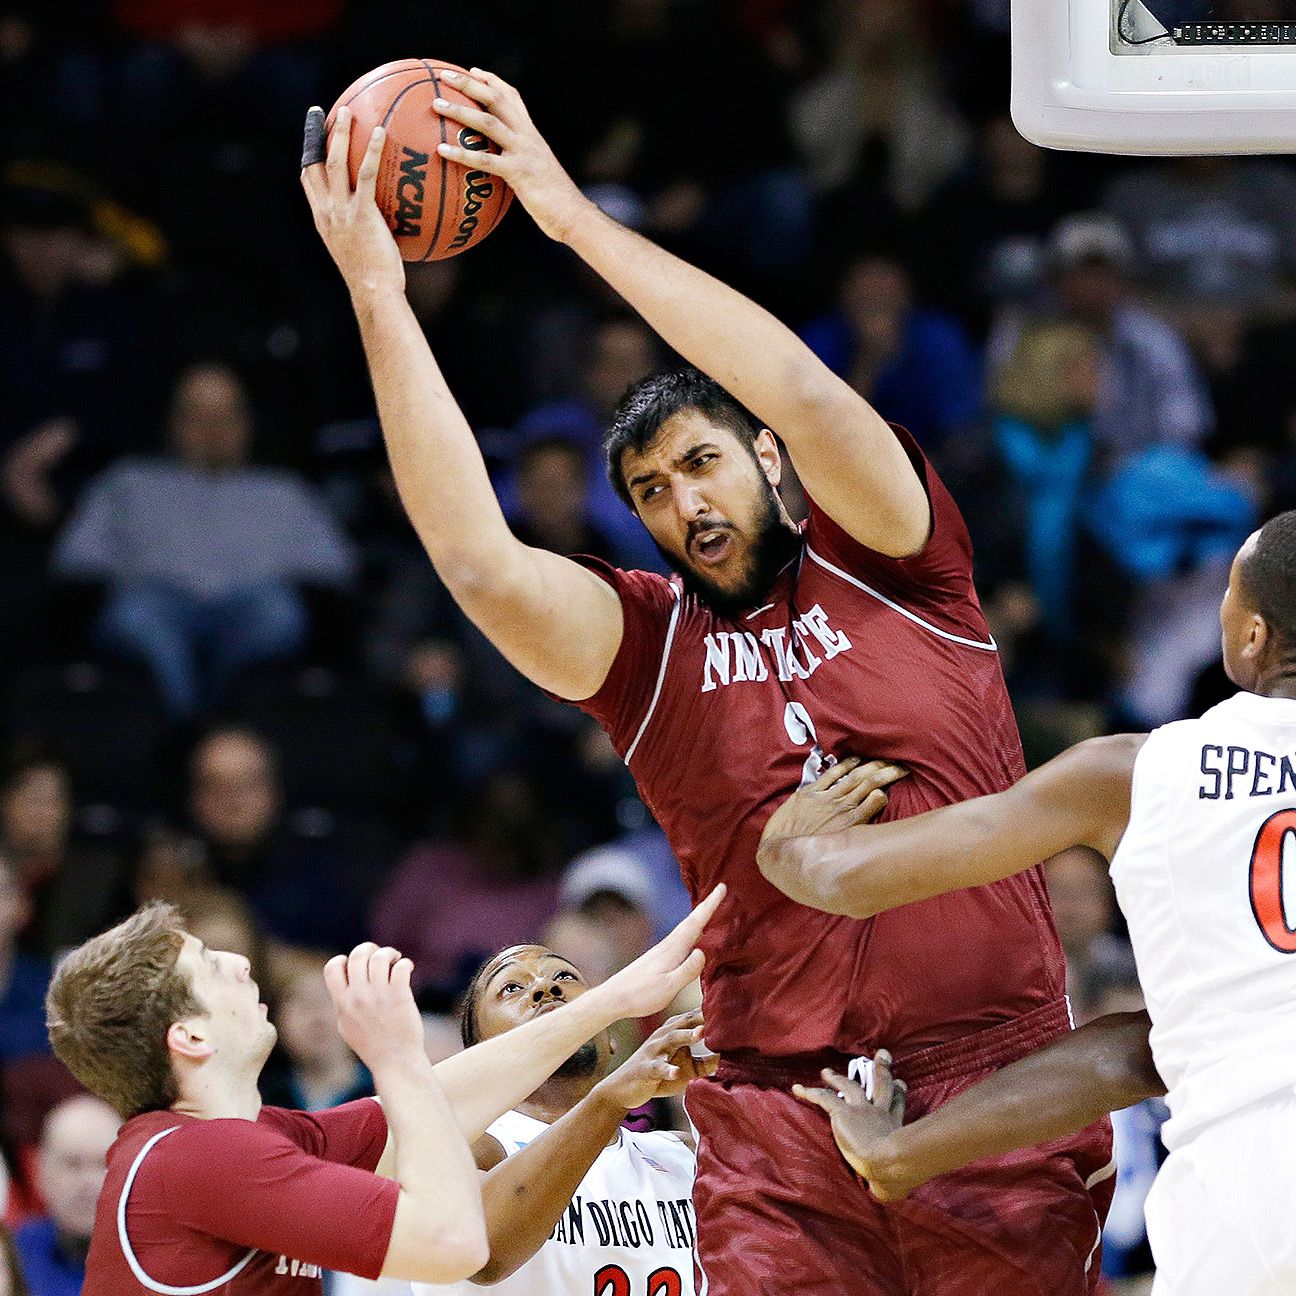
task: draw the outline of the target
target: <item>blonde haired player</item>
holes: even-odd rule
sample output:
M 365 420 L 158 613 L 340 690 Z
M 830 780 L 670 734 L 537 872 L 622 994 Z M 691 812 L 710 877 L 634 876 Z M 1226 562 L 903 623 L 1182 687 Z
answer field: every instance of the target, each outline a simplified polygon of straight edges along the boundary
M 1095 739 L 1074 748 L 1004 792 L 883 826 L 819 833 L 824 804 L 833 800 L 830 777 L 794 795 L 771 817 L 758 859 L 764 875 L 787 894 L 830 912 L 863 916 L 1006 876 L 1069 846 L 1085 843 L 1106 855 L 1132 940 L 1150 1017 L 1152 1058 L 1167 1088 L 1172 1117 L 1162 1133 L 1170 1154 L 1146 1203 L 1149 1236 L 1158 1266 L 1157 1296 L 1279 1296 L 1296 1290 L 1296 1234 L 1288 1218 L 1296 1188 L 1296 881 L 1290 854 L 1296 835 L 1296 512 L 1286 512 L 1249 538 L 1235 558 L 1220 612 L 1224 669 L 1242 692 L 1196 719 L 1169 724 L 1150 734 Z M 830 1111 L 842 1150 L 855 1167 L 891 1197 L 970 1158 L 1060 1133 L 1093 1115 L 1095 1097 L 1048 1074 L 1041 1055 L 1007 1069 L 930 1118 L 884 1136 L 851 1086 L 802 1094 Z M 1136 1021 L 1089 1039 L 1109 1052 L 1090 1067 L 1079 1033 L 1048 1051 L 1074 1061 L 1077 1081 L 1094 1074 L 1116 1104 L 1154 1091 Z M 926 1170 L 895 1169 L 918 1145 Z M 1032 1074 L 1043 1102 L 1029 1103 Z

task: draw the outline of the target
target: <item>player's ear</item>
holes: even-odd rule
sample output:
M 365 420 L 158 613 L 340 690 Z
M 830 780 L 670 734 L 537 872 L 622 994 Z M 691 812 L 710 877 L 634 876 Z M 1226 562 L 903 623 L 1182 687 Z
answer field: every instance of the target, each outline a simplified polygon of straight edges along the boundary
M 766 428 L 762 428 L 753 444 L 753 451 L 758 463 L 771 486 L 777 488 L 781 479 L 782 460 L 777 441 L 772 432 Z
M 1243 648 L 1243 655 L 1254 660 L 1262 656 L 1271 639 L 1271 630 L 1265 618 L 1259 612 L 1252 612 L 1248 619 L 1247 633 Z
M 214 1050 L 200 1022 L 195 1019 L 173 1023 L 169 1028 L 166 1036 L 168 1049 L 171 1054 L 192 1061 L 201 1061 L 213 1054 Z

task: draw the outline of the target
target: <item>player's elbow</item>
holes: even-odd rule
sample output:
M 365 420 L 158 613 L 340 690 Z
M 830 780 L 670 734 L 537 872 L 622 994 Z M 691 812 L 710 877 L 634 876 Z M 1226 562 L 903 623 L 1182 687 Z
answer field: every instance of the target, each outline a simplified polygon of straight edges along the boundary
M 473 1221 L 464 1221 L 443 1231 L 434 1258 L 430 1258 L 435 1274 L 421 1280 L 426 1282 L 448 1284 L 472 1279 L 490 1262 L 490 1250 L 485 1226 L 479 1218 Z
M 413 1229 L 405 1226 L 394 1232 L 382 1277 L 434 1284 L 450 1284 L 472 1279 L 490 1261 L 490 1250 L 485 1225 L 479 1212 L 470 1212 L 468 1217 Z

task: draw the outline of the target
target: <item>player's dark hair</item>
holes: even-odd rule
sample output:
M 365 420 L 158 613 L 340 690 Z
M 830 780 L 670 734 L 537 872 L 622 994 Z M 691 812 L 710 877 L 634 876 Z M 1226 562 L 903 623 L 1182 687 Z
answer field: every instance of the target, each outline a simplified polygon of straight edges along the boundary
M 1254 607 L 1277 634 L 1286 652 L 1296 652 L 1296 509 L 1275 516 L 1261 528 L 1254 547 L 1241 565 L 1240 571 L 1245 593 Z
M 622 472 L 622 457 L 627 450 L 642 452 L 654 443 L 664 422 L 682 411 L 692 410 L 729 429 L 746 445 L 753 445 L 761 429 L 759 421 L 718 383 L 696 369 L 688 368 L 650 375 L 630 388 L 618 404 L 604 438 L 604 449 L 609 480 L 625 503 L 633 510 L 635 506 Z

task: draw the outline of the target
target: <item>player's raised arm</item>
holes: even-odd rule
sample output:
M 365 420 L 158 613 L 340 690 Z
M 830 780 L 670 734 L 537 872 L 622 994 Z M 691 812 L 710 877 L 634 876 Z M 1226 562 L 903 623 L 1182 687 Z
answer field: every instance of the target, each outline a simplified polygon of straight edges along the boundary
M 1110 1112 L 1165 1093 L 1165 1086 L 1154 1065 L 1149 1042 L 1150 1022 L 1146 1011 L 1103 1016 L 994 1073 L 917 1121 L 901 1126 L 903 1095 L 897 1099 L 885 1058 L 876 1068 L 872 1095 L 852 1080 L 826 1071 L 824 1088 L 794 1087 L 796 1096 L 828 1113 L 840 1152 L 881 1201 L 896 1201 L 931 1179 L 986 1157 L 999 1155 L 1076 1132 Z
M 1128 821 L 1133 765 L 1145 735 L 1121 735 L 1089 740 L 1055 758 L 1005 791 L 885 824 L 823 832 L 817 827 L 823 816 L 822 800 L 834 794 L 832 770 L 785 801 L 767 823 L 756 857 L 761 872 L 773 885 L 799 903 L 832 913 L 864 917 L 955 890 L 990 883 L 1011 876 L 1073 845 L 1090 845 L 1110 859 Z
M 594 1162 L 615 1137 L 628 1112 L 656 1098 L 682 1094 L 690 1080 L 715 1073 L 717 1058 L 696 1059 L 689 1048 L 703 1037 L 701 1012 L 697 1011 L 673 1017 L 649 1037 L 629 1059 L 596 1085 L 589 1095 L 516 1154 L 494 1163 L 481 1184 L 490 1248 L 490 1259 L 472 1281 L 486 1285 L 502 1282 L 540 1250 Z M 496 1144 L 494 1160 L 503 1154 Z
M 575 562 L 521 543 L 510 532 L 493 490 L 478 445 L 439 368 L 405 296 L 404 270 L 396 244 L 373 199 L 383 138 L 380 130 L 371 139 L 353 191 L 346 158 L 352 121 L 349 110 L 340 107 L 325 161 L 324 114 L 316 108 L 308 115 L 301 178 L 319 232 L 345 280 L 359 325 L 392 469 L 403 504 L 440 577 L 468 616 L 524 676 L 573 701 L 592 696 L 603 682 L 619 647 L 623 626 L 620 602 L 610 586 Z
M 661 1011 L 700 974 L 705 959 L 696 944 L 726 892 L 720 884 L 668 936 L 636 960 L 559 1011 L 545 1015 L 470 1048 L 436 1065 L 435 1071 L 469 1141 L 474 1143 L 494 1120 L 533 1093 L 582 1044 L 617 1021 L 648 1016 Z
M 858 541 L 895 558 L 918 553 L 928 538 L 931 521 L 926 493 L 906 453 L 881 417 L 847 384 L 830 371 L 789 329 L 746 297 L 615 222 L 581 194 L 531 122 L 519 93 L 496 75 L 473 68 L 471 77 L 446 71 L 443 78 L 481 104 L 480 111 L 438 101 L 438 112 L 490 137 L 502 149 L 499 155 L 440 145 L 441 155 L 502 176 L 547 235 L 568 245 L 636 309 L 675 350 L 722 385 L 786 443 L 802 480 L 820 506 Z

